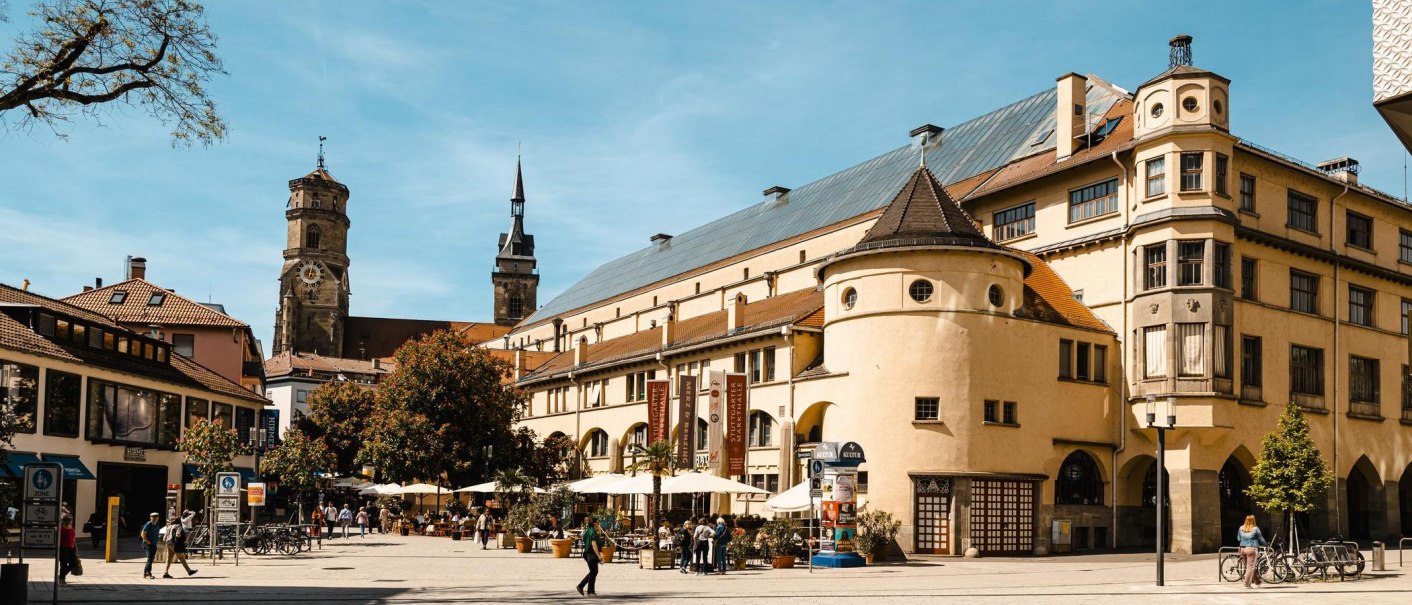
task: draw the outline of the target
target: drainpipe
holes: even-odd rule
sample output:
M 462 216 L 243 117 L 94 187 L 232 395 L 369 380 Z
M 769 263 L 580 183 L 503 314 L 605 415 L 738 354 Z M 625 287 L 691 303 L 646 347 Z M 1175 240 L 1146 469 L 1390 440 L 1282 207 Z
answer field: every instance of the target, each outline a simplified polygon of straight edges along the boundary
M 579 449 L 582 437 L 581 432 L 581 414 L 585 401 L 583 389 L 574 372 L 571 370 L 568 374 L 569 383 L 575 386 L 576 398 L 574 409 L 574 445 L 575 451 Z M 579 467 L 581 476 L 585 468 Z M 579 458 L 576 454 L 575 458 L 576 466 Z
M 1333 256 L 1334 268 L 1333 295 L 1334 301 L 1332 312 L 1334 322 L 1333 335 L 1333 383 L 1332 387 L 1333 407 L 1333 453 L 1332 457 L 1335 480 L 1334 508 L 1336 525 L 1334 533 L 1342 536 L 1342 512 L 1337 491 L 1337 474 L 1339 470 L 1339 370 L 1341 366 L 1340 357 L 1340 331 L 1341 323 L 1339 313 L 1339 281 L 1341 273 L 1341 259 L 1336 247 L 1335 233 L 1336 202 L 1349 192 L 1350 184 L 1345 178 L 1343 191 L 1330 200 L 1329 249 Z
M 790 435 L 781 434 L 781 448 L 787 447 L 791 449 L 794 447 L 795 407 L 795 382 L 794 377 L 795 373 L 793 369 L 797 355 L 797 350 L 795 346 L 795 333 L 790 326 L 786 326 L 781 329 L 786 339 L 790 357 L 788 385 L 788 416 L 790 420 Z M 790 461 L 788 469 L 782 465 L 780 469 L 780 484 L 783 490 L 793 486 L 793 480 L 794 470 L 793 463 L 795 459 L 794 452 L 790 451 L 787 456 L 781 455 L 782 460 L 787 457 Z
M 1118 489 L 1118 456 L 1125 450 L 1126 438 L 1126 420 L 1130 412 L 1127 395 L 1128 378 L 1125 370 L 1120 386 L 1118 437 L 1116 446 L 1111 451 L 1110 473 L 1112 490 L 1111 507 L 1110 548 L 1117 549 L 1119 520 L 1117 499 Z M 1131 182 L 1125 166 L 1121 163 L 1116 150 L 1111 153 L 1110 158 L 1118 167 L 1122 182 L 1121 189 L 1127 197 L 1122 206 L 1124 212 L 1122 294 L 1123 306 L 1122 331 L 1120 335 L 1120 347 L 1125 355 L 1132 347 L 1121 345 L 1129 337 L 1128 302 L 1129 288 L 1132 278 L 1128 264 L 1130 255 L 1127 244 L 1131 238 L 1127 230 L 1131 212 L 1128 205 L 1133 198 L 1130 192 Z M 1130 369 L 1125 362 L 1124 369 Z

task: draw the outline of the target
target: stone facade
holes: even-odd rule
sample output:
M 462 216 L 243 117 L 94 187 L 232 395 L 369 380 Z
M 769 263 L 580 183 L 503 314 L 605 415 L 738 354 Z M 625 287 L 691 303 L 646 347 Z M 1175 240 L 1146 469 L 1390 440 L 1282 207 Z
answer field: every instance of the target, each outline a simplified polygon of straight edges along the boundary
M 287 244 L 280 276 L 280 305 L 276 315 L 272 356 L 288 351 L 307 352 L 333 357 L 344 356 L 344 329 L 349 313 L 349 287 L 347 237 L 350 222 L 347 215 L 348 189 L 321 167 L 308 175 L 288 182 L 291 195 L 286 213 L 287 227 Z

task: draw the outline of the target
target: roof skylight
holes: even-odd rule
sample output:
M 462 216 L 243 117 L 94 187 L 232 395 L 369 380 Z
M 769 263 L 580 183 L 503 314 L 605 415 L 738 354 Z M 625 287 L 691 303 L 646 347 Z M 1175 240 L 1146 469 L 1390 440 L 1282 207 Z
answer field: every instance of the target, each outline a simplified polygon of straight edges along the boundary
M 128 293 L 125 291 L 116 291 L 111 294 L 109 301 L 108 300 L 109 304 L 123 304 L 125 300 Z
M 165 297 L 165 292 L 153 292 L 150 297 L 148 303 L 149 306 L 159 306 L 163 304 Z

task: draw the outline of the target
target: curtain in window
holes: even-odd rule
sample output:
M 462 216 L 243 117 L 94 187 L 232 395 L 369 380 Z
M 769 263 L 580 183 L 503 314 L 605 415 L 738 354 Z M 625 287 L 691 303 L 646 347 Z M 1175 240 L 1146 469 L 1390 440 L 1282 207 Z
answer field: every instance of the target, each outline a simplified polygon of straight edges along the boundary
M 1206 368 L 1204 350 L 1204 324 L 1196 323 L 1178 323 L 1177 328 L 1178 344 L 1179 348 L 1178 371 L 1179 376 L 1204 376 Z
M 1167 364 L 1166 359 L 1165 326 L 1144 327 L 1145 363 L 1145 377 L 1151 378 L 1165 376 Z
M 1213 328 L 1213 372 L 1216 377 L 1230 378 L 1230 358 L 1228 354 L 1229 340 L 1228 334 L 1230 328 L 1226 326 L 1216 325 Z

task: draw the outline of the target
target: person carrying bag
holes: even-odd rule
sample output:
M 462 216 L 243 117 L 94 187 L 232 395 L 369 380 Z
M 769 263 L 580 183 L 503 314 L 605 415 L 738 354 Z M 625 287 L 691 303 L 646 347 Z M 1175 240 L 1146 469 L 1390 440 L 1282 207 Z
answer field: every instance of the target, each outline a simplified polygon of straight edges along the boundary
M 582 535 L 583 545 L 583 557 L 588 567 L 588 573 L 576 587 L 578 592 L 582 595 L 596 595 L 596 578 L 601 557 L 603 538 L 598 520 L 590 516 L 587 520 L 588 525 L 584 530 Z

